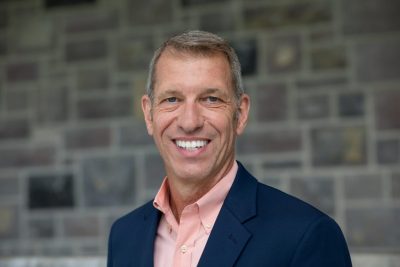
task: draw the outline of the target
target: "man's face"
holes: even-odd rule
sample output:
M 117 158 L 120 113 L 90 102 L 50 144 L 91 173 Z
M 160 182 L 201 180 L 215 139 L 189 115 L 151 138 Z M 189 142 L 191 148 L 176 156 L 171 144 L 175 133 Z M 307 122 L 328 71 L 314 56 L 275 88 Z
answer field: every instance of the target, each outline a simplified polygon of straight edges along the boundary
M 239 107 L 237 105 L 232 87 L 232 80 L 228 61 L 221 53 L 207 57 L 173 54 L 166 50 L 160 57 L 156 67 L 156 78 L 153 104 L 147 95 L 142 97 L 142 107 L 144 112 L 148 133 L 153 136 L 164 162 L 168 178 L 185 183 L 198 184 L 216 183 L 228 171 L 234 160 L 236 135 L 243 133 L 247 121 L 249 106 L 249 99 L 247 95 L 242 95 Z

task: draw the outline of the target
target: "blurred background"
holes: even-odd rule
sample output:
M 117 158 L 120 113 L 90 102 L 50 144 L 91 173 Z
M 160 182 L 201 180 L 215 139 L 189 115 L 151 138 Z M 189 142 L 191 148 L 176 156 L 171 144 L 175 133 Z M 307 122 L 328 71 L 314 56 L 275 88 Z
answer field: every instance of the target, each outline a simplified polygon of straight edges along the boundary
M 115 219 L 153 197 L 163 177 L 163 166 L 152 140 L 147 136 L 140 108 L 140 98 L 144 91 L 148 64 L 154 50 L 169 36 L 190 29 L 200 29 L 214 32 L 229 40 L 236 49 L 242 63 L 245 87 L 252 98 L 252 108 L 248 128 L 237 144 L 238 158 L 260 180 L 313 204 L 336 219 L 346 235 L 355 266 L 400 267 L 400 1 L 394 0 L 96 0 L 0 0 L 0 266 L 104 266 L 109 228 Z

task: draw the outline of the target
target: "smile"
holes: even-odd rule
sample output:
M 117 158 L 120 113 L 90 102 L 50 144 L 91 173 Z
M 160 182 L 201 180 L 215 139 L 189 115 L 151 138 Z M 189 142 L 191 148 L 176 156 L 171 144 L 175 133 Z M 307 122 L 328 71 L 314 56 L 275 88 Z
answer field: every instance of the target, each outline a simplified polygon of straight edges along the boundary
M 175 140 L 176 145 L 181 148 L 191 151 L 193 151 L 201 148 L 207 145 L 208 143 L 208 141 L 202 140 L 184 141 L 182 140 Z

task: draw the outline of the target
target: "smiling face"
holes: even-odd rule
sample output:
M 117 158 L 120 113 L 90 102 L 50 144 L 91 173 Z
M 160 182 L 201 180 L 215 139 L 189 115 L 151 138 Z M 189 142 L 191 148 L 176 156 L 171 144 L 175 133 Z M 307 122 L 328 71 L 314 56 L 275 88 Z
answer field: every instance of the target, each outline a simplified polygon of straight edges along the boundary
M 156 77 L 153 102 L 146 94 L 142 99 L 142 105 L 148 132 L 153 137 L 165 164 L 168 179 L 179 183 L 212 186 L 228 172 L 235 159 L 235 144 L 236 136 L 242 133 L 247 121 L 249 106 L 249 97 L 243 93 L 238 106 L 232 87 L 232 80 L 228 60 L 221 54 L 215 54 L 208 56 L 203 56 L 172 53 L 167 50 L 161 56 L 156 66 Z

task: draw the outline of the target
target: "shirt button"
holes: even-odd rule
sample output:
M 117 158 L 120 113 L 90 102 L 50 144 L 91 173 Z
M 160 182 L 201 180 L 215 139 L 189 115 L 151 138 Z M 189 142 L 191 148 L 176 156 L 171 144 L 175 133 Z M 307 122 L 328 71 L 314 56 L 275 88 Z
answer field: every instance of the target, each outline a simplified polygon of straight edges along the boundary
M 205 225 L 206 229 L 211 229 L 211 225 L 207 224 Z
M 180 248 L 182 254 L 185 254 L 186 253 L 188 249 L 186 245 L 182 245 Z

